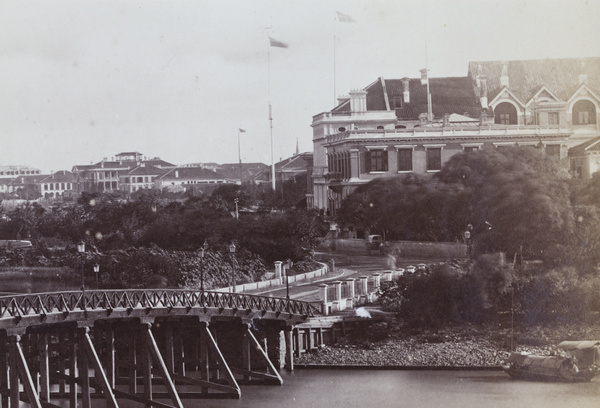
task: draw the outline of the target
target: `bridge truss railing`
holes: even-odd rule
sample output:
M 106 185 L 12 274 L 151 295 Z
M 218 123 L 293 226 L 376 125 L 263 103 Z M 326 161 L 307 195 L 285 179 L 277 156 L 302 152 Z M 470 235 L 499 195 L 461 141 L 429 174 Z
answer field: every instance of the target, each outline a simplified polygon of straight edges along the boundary
M 309 303 L 301 301 L 281 298 L 274 298 L 254 295 L 205 291 L 167 290 L 101 290 L 30 294 L 0 297 L 0 319 L 9 318 L 17 318 L 33 315 L 45 315 L 53 313 L 63 313 L 99 310 L 126 309 L 131 310 L 135 309 L 174 308 L 180 307 L 187 308 L 221 308 L 295 314 L 310 317 L 320 314 L 319 310 Z

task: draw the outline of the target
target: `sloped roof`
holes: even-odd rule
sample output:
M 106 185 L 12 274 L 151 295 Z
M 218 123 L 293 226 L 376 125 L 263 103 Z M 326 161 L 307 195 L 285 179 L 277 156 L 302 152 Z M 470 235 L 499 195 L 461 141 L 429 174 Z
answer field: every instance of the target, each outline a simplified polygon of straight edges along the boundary
M 155 166 L 149 165 L 144 163 L 144 164 L 136 167 L 129 171 L 128 174 L 133 176 L 138 175 L 161 175 L 165 173 L 167 171 L 164 169 L 162 169 Z
M 600 152 L 600 137 L 598 137 L 587 141 L 579 145 L 570 148 L 568 152 L 569 156 L 574 157 L 578 157 L 582 156 L 587 152 Z
M 520 99 L 525 103 L 544 85 L 565 102 L 580 86 L 579 75 L 583 74 L 587 76 L 585 84 L 595 92 L 600 91 L 600 57 L 587 58 L 546 59 L 507 61 L 477 61 L 469 63 L 469 77 L 475 80 L 478 74 L 487 76 L 488 96 L 490 100 L 497 96 L 502 88 L 500 81 L 505 64 L 509 82 L 509 89 Z
M 473 84 L 473 80 L 469 77 L 444 77 L 440 78 L 429 78 L 432 104 L 432 110 L 434 117 L 441 117 L 446 113 L 450 114 L 454 113 L 478 117 L 482 111 L 479 98 L 476 93 Z M 388 79 L 374 82 L 366 88 L 367 94 L 367 111 L 387 110 L 384 94 L 384 83 L 391 110 L 394 98 L 403 98 L 403 84 L 401 79 Z M 427 86 L 421 84 L 420 78 L 411 78 L 409 82 L 409 103 L 402 103 L 402 107 L 396 109 L 396 114 L 399 119 L 410 120 L 417 120 L 421 113 L 427 113 Z M 348 100 L 335 107 L 334 111 L 345 112 L 350 112 L 350 104 Z
M 228 178 L 221 174 L 208 169 L 197 167 L 179 167 L 170 170 L 163 175 L 158 178 L 165 181 L 170 180 L 184 180 L 188 179 L 199 180 L 225 180 Z
M 226 163 L 224 164 L 218 165 L 215 171 L 223 175 L 227 178 L 232 179 L 239 180 L 240 176 L 240 163 Z M 242 163 L 242 175 L 244 180 L 251 178 L 255 174 L 270 166 L 263 163 Z
M 40 183 L 61 182 L 72 182 L 76 181 L 76 179 L 75 175 L 71 172 L 64 170 L 60 171 L 58 171 L 50 175 L 44 176 L 45 177 L 39 180 Z

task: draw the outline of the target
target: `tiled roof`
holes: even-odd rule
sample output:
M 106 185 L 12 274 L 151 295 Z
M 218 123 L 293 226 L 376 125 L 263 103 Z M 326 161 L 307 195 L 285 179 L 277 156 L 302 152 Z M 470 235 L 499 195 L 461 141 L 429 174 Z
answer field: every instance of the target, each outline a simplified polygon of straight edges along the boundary
M 226 163 L 216 167 L 215 171 L 223 175 L 227 178 L 232 179 L 239 180 L 240 176 L 240 172 L 239 163 Z M 263 163 L 242 163 L 242 175 L 245 180 L 251 177 L 255 174 L 269 167 Z
M 76 181 L 76 179 L 75 175 L 71 172 L 63 170 L 64 171 L 58 171 L 39 180 L 40 183 L 61 182 L 72 182 Z
M 578 157 L 582 156 L 587 152 L 600 152 L 600 137 L 598 137 L 587 141 L 579 145 L 570 148 L 568 154 L 572 157 Z
M 141 165 L 134 168 L 127 173 L 130 175 L 160 175 L 165 174 L 166 170 L 151 165 L 146 164 L 142 165 Z
M 473 117 L 479 117 L 482 110 L 471 77 L 443 77 L 441 78 L 430 78 L 430 90 L 432 102 L 432 109 L 434 117 L 441 117 L 445 114 L 457 113 L 462 115 L 466 114 Z M 421 113 L 427 113 L 427 86 L 421 84 L 420 78 L 409 79 L 409 103 L 403 103 L 401 108 L 396 109 L 396 113 L 399 119 L 410 120 L 416 120 Z M 366 88 L 367 94 L 367 111 L 386 110 L 382 80 L 374 82 Z M 403 84 L 401 79 L 388 79 L 384 81 L 391 110 L 394 108 L 393 103 L 394 99 L 403 98 Z M 344 112 L 350 112 L 350 103 L 346 101 L 336 107 L 333 111 Z
M 506 65 L 506 73 L 508 74 L 509 84 L 508 88 L 520 99 L 526 103 L 544 84 L 565 102 L 580 86 L 579 77 L 583 73 L 587 76 L 585 84 L 594 92 L 600 91 L 600 57 L 591 58 L 549 59 L 533 60 L 469 62 L 469 75 L 474 81 L 479 73 L 487 76 L 488 99 L 493 100 L 503 87 L 500 82 L 504 65 Z

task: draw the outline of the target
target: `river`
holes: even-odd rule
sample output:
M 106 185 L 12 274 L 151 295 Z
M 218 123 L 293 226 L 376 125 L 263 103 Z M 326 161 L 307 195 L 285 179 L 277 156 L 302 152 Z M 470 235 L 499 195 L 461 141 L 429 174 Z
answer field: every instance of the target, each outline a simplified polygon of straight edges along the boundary
M 480 407 L 493 408 L 497 407 L 524 408 L 600 408 L 600 381 L 596 380 L 590 383 L 550 383 L 513 380 L 501 371 L 438 371 L 298 369 L 291 373 L 281 372 L 285 383 L 281 386 L 243 386 L 241 400 L 204 400 L 200 401 L 184 400 L 185 407 L 210 407 L 279 408 L 284 407 L 313 408 L 338 407 L 349 408 L 392 407 L 413 408 L 438 407 L 451 408 Z

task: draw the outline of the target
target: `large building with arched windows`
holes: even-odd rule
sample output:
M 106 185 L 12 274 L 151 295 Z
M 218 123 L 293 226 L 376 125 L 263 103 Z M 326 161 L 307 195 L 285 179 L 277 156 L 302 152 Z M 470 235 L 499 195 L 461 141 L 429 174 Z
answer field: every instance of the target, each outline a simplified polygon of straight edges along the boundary
M 501 149 L 507 146 L 526 146 L 542 149 L 571 168 L 575 175 L 590 176 L 583 170 L 594 167 L 574 166 L 570 151 L 579 152 L 581 146 L 600 137 L 600 58 L 560 59 L 470 62 L 467 77 L 428 78 L 424 69 L 420 78 L 378 79 L 363 89 L 353 90 L 330 111 L 313 116 L 313 145 L 312 194 L 307 195 L 309 207 L 335 212 L 343 200 L 356 186 L 382 176 L 402 176 L 408 174 L 434 174 L 453 154 L 481 149 Z M 595 159 L 600 163 L 600 152 Z

